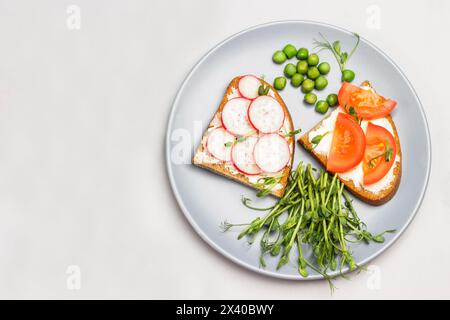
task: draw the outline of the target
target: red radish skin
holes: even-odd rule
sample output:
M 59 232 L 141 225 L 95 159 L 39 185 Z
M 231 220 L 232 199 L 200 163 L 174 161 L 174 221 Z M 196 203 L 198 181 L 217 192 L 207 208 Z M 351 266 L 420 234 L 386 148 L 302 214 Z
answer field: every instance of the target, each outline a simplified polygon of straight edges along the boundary
M 210 132 L 207 139 L 205 146 L 209 154 L 210 154 L 215 158 L 221 161 L 231 161 L 231 147 L 225 147 L 225 143 L 234 141 L 235 137 L 229 133 L 222 127 L 218 127 Z
M 238 84 L 238 91 L 241 96 L 248 99 L 252 100 L 258 97 L 259 96 L 258 92 L 259 86 L 260 88 L 261 83 L 260 79 L 253 75 L 245 75 L 240 78 Z
M 237 142 L 233 147 L 231 154 L 231 160 L 235 168 L 240 172 L 246 175 L 252 176 L 257 175 L 261 173 L 261 169 L 256 165 L 253 154 L 254 147 L 258 140 L 258 138 L 254 136 L 250 136 L 245 141 L 241 142 Z M 243 158 L 245 159 L 239 159 L 239 157 Z
M 229 100 L 225 105 L 222 110 L 221 117 L 221 123 L 223 127 L 230 133 L 236 136 L 248 135 L 251 131 L 255 130 L 248 119 L 248 107 L 250 104 L 251 100 L 240 97 L 238 97 Z M 242 108 L 246 108 L 246 110 L 242 110 L 242 118 L 241 116 L 233 120 L 241 120 L 241 124 L 236 124 L 228 123 L 232 120 L 223 119 L 225 114 L 225 118 L 232 116 L 227 114 L 227 106 L 230 108 L 237 108 L 233 105 L 230 105 L 238 101 L 241 105 L 242 103 Z M 247 103 L 244 106 L 244 100 Z M 237 112 L 236 110 L 232 110 L 232 112 Z M 241 110 L 237 110 L 240 112 Z
M 290 150 L 289 145 L 285 138 L 280 135 L 276 133 L 267 134 L 260 137 L 254 149 L 254 158 L 257 166 L 263 171 L 269 173 L 275 173 L 280 171 L 284 169 L 291 159 L 291 154 Z
M 254 128 L 263 133 L 269 134 L 278 132 L 282 127 L 284 123 L 285 117 L 284 110 L 275 98 L 267 96 L 260 96 L 251 102 L 248 108 L 247 117 L 250 123 Z M 276 110 L 271 111 L 272 114 L 263 111 L 262 109 L 263 114 L 257 114 L 254 108 L 263 108 L 264 105 L 257 104 L 263 100 L 265 100 L 273 104 L 273 106 L 278 106 Z M 273 119 L 274 117 L 278 117 L 278 120 L 273 124 L 268 123 L 263 120 L 268 119 Z

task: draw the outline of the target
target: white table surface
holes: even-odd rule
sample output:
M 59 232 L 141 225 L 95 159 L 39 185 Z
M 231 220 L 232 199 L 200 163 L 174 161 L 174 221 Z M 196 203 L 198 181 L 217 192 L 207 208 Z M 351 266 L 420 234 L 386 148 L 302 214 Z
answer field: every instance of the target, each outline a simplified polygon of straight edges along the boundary
M 449 60 L 450 1 L 409 1 L 240 1 L 236 0 L 158 1 L 65 0 L 15 1 L 0 0 L 0 298 L 242 298 L 255 299 L 450 298 L 450 169 L 450 130 Z M 337 281 L 338 290 L 331 298 L 326 281 L 290 282 L 257 275 L 230 262 L 214 251 L 196 235 L 179 209 L 170 189 L 164 162 L 164 137 L 171 104 L 182 81 L 196 61 L 210 48 L 229 35 L 256 24 L 285 19 L 306 19 L 331 23 L 357 32 L 374 43 L 392 57 L 412 82 L 425 108 L 432 136 L 433 154 L 432 173 L 425 199 L 417 216 L 402 237 L 387 251 L 371 263 L 379 281 L 373 286 L 373 274 L 365 272 Z M 70 5 L 76 5 L 80 12 L 81 29 L 71 29 L 66 25 L 74 12 Z M 373 12 L 379 9 L 379 29 L 375 28 Z

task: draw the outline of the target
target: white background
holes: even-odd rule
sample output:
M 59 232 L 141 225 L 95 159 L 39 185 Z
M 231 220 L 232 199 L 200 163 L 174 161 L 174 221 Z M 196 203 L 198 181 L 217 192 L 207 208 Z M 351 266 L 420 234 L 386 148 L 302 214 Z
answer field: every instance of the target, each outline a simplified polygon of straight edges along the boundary
M 445 0 L 423 1 L 244 1 L 240 0 L 102 1 L 83 0 L 60 1 L 0 1 L 0 298 L 231 298 L 268 299 L 343 298 L 450 298 L 450 192 L 449 149 L 450 131 L 449 58 L 450 2 Z M 171 192 L 164 165 L 164 146 L 165 130 L 172 101 L 182 81 L 196 61 L 219 41 L 247 27 L 266 22 L 286 19 L 305 19 L 331 23 L 359 33 L 385 51 L 400 67 L 412 82 L 425 108 L 431 130 L 433 157 L 431 180 L 421 210 L 403 236 L 386 252 L 371 263 L 379 272 L 380 286 L 371 286 L 370 273 L 353 274 L 350 280 L 337 280 L 338 291 L 331 297 L 326 282 L 291 282 L 273 279 L 252 273 L 228 261 L 214 251 L 197 236 L 180 211 Z M 67 8 L 73 4 L 81 9 L 81 30 L 67 28 Z M 81 269 L 81 288 L 71 291 L 66 271 L 73 264 Z M 380 29 L 374 29 L 367 10 L 373 4 L 380 9 Z

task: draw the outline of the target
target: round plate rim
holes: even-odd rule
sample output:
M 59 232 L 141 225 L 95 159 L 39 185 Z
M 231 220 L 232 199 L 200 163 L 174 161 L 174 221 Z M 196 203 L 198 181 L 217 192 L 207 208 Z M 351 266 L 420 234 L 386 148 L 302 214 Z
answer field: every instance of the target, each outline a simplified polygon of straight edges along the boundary
M 322 275 L 314 275 L 304 278 L 299 275 L 292 275 L 282 274 L 275 271 L 268 271 L 242 261 L 223 249 L 207 236 L 194 220 L 185 206 L 183 201 L 176 187 L 170 161 L 170 137 L 172 125 L 176 107 L 184 88 L 198 67 L 214 52 L 222 46 L 243 34 L 258 29 L 279 24 L 311 24 L 331 28 L 349 34 L 353 34 L 353 32 L 331 24 L 309 20 L 281 20 L 264 23 L 249 27 L 230 36 L 218 43 L 203 55 L 192 68 L 181 84 L 173 101 L 166 130 L 165 152 L 166 160 L 166 169 L 168 174 L 171 187 L 179 206 L 187 220 L 201 238 L 215 250 L 238 265 L 257 273 L 276 278 L 291 280 L 312 280 L 323 279 Z M 431 140 L 427 118 L 421 102 L 414 88 L 406 76 L 396 63 L 385 53 L 370 41 L 362 37 L 361 40 L 382 55 L 399 73 L 413 93 L 419 105 L 420 113 L 425 124 L 426 139 L 429 147 L 427 158 L 428 165 L 426 169 L 426 177 L 425 182 L 420 192 L 420 198 L 407 221 L 403 226 L 388 243 L 373 254 L 365 258 L 360 264 L 362 266 L 374 259 L 393 245 L 410 224 L 416 215 L 423 201 L 428 184 L 431 170 L 432 152 Z

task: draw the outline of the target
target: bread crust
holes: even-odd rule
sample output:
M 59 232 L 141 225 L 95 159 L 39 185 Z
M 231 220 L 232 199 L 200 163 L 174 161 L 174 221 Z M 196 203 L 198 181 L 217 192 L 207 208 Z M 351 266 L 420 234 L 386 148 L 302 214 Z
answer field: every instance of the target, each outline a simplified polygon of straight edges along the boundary
M 239 173 L 234 174 L 229 171 L 223 162 L 217 163 L 204 163 L 196 161 L 195 154 L 206 151 L 202 143 L 203 137 L 192 159 L 192 163 L 196 166 L 203 168 L 237 182 L 239 182 L 255 189 L 260 189 L 250 182 L 248 178 L 245 174 Z M 285 167 L 281 173 L 282 177 L 279 183 L 282 187 L 271 192 L 272 195 L 281 198 L 283 195 L 287 186 L 290 171 L 292 167 L 293 163 L 295 149 L 294 142 L 294 137 L 289 137 L 287 140 L 292 152 L 289 166 Z M 210 125 L 217 115 L 221 113 L 225 105 L 228 101 L 228 95 L 232 93 L 234 90 L 238 90 L 238 83 L 241 76 L 239 76 L 232 79 L 226 90 L 226 91 L 217 110 L 214 114 L 210 122 Z M 294 130 L 293 122 L 290 114 L 283 100 L 276 90 L 268 83 L 261 79 L 259 80 L 266 86 L 270 87 L 276 99 L 284 110 L 285 116 L 289 123 L 290 131 Z
M 395 124 L 391 116 L 389 115 L 385 117 L 390 123 L 393 129 L 397 151 L 400 161 L 394 163 L 394 174 L 395 178 L 388 187 L 377 193 L 373 193 L 355 185 L 352 181 L 343 179 L 338 176 L 338 177 L 350 192 L 358 198 L 365 202 L 376 206 L 381 205 L 389 201 L 396 193 L 400 184 L 402 172 L 402 156 L 400 142 Z M 314 152 L 313 147 L 308 138 L 310 132 L 316 130 L 325 119 L 329 117 L 328 115 L 312 129 L 301 136 L 298 141 L 305 149 L 311 153 L 313 157 L 317 160 L 326 168 L 327 164 L 327 156 Z

